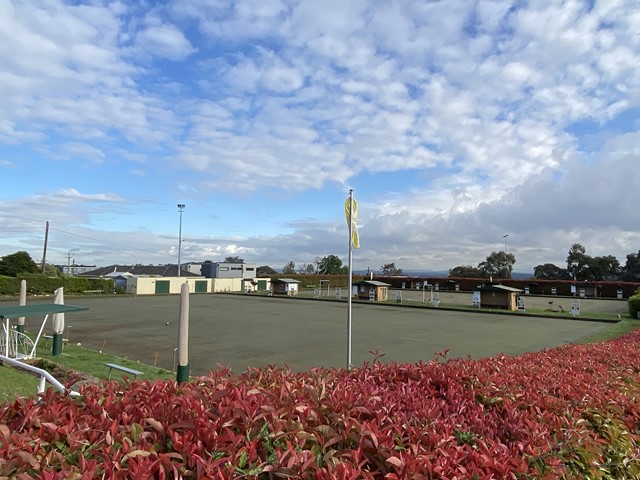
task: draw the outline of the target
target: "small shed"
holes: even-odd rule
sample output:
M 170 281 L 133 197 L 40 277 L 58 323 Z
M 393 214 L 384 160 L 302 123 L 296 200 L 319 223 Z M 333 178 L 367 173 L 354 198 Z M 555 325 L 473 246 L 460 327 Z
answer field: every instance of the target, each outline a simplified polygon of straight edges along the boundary
M 522 292 L 522 290 L 504 285 L 492 284 L 494 285 L 486 285 L 480 288 L 480 308 L 502 308 L 515 311 L 517 308 L 517 295 Z
M 278 279 L 271 279 L 271 291 L 272 295 L 284 295 L 295 296 L 298 294 L 300 281 L 295 279 L 287 278 L 282 278 Z
M 384 301 L 388 300 L 388 289 L 391 285 L 383 282 L 371 280 L 363 280 L 353 284 L 354 293 L 357 298 L 361 300 Z
M 577 283 L 571 285 L 571 293 L 573 296 L 584 297 L 589 297 L 598 298 L 598 285 L 590 283 Z

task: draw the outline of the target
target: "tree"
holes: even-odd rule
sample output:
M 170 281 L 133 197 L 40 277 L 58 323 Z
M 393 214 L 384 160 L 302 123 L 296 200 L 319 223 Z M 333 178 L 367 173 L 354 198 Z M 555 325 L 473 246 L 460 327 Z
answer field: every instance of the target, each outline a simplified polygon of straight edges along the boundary
M 538 279 L 557 280 L 568 279 L 568 275 L 567 270 L 550 263 L 549 263 L 539 265 L 534 268 L 534 277 Z
M 15 277 L 20 274 L 27 273 L 38 273 L 39 271 L 38 267 L 27 252 L 23 251 L 20 251 L 13 254 L 7 255 L 0 259 L 0 275 Z
M 396 268 L 395 263 L 391 263 L 381 266 L 382 274 L 384 276 L 399 276 L 403 274 L 403 269 L 401 268 Z
M 478 278 L 482 277 L 481 271 L 476 267 L 469 265 L 465 265 L 461 266 L 457 266 L 449 270 L 449 277 L 468 278 Z
M 324 257 L 317 262 L 317 267 L 318 273 L 323 274 L 331 275 L 348 273 L 348 266 L 343 266 L 342 261 L 340 258 L 334 255 L 329 255 Z
M 295 273 L 295 263 L 292 261 L 290 261 L 283 267 L 282 272 L 282 273 L 287 274 L 291 274 Z
M 48 264 L 45 264 L 45 268 L 44 275 L 48 277 L 62 277 L 63 275 L 61 269 L 54 265 Z
M 512 254 L 502 251 L 498 252 L 493 252 L 487 257 L 485 261 L 479 264 L 478 267 L 483 277 L 491 277 L 503 279 L 510 279 L 514 264 L 516 263 L 515 256 Z
M 315 270 L 315 268 L 313 264 L 303 264 L 299 266 L 298 271 L 301 274 L 305 274 L 309 275 L 314 274 Z
M 586 271 L 588 279 L 599 281 L 610 281 L 619 279 L 620 275 L 620 262 L 613 256 L 609 255 L 607 256 L 595 257 L 591 258 Z
M 277 272 L 272 268 L 270 266 L 264 265 L 265 266 L 261 266 L 257 267 L 256 271 L 256 275 L 261 276 L 266 276 L 275 275 Z
M 571 247 L 568 253 L 567 260 L 567 270 L 569 277 L 575 280 L 581 279 L 585 280 L 587 276 L 587 270 L 590 263 L 591 259 L 586 253 L 585 247 L 579 243 L 575 243 Z
M 229 263 L 244 263 L 244 259 L 238 256 L 226 256 L 224 262 Z
M 633 253 L 626 256 L 626 262 L 625 266 L 621 269 L 621 278 L 625 281 L 636 282 L 640 281 L 640 250 L 637 254 Z

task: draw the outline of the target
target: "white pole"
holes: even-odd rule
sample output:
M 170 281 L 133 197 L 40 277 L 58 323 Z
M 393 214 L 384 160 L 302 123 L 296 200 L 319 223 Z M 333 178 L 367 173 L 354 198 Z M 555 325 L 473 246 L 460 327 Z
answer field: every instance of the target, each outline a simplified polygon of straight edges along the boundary
M 8 317 L 6 317 L 5 320 L 5 350 L 4 352 L 5 356 L 9 357 L 9 337 L 10 321 Z
M 186 282 L 181 285 L 181 293 L 180 310 L 178 336 L 178 346 L 177 350 L 178 362 L 176 380 L 179 384 L 188 381 L 189 375 L 188 345 L 189 325 L 189 286 Z
M 349 194 L 349 236 L 348 259 L 348 303 L 347 326 L 347 361 L 346 366 L 347 370 L 350 370 L 352 366 L 352 267 L 353 217 L 354 202 L 353 201 L 353 189 L 350 189 Z
M 22 279 L 20 283 L 20 287 L 19 306 L 26 306 L 26 290 L 27 286 L 26 284 L 26 280 Z M 20 333 L 24 333 L 25 318 L 26 317 L 22 316 L 18 318 L 18 330 Z

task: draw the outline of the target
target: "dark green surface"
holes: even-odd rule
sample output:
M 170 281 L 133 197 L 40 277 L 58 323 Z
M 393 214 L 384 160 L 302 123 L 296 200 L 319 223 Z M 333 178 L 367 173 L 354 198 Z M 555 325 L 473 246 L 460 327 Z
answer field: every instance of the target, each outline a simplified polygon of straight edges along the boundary
M 72 305 L 63 305 L 51 303 L 43 304 L 29 304 L 22 306 L 13 305 L 7 302 L 2 302 L 0 305 L 0 317 L 11 318 L 24 317 L 49 314 L 73 312 L 86 310 L 87 307 Z
M 287 365 L 298 371 L 311 366 L 344 367 L 346 363 L 346 303 L 296 300 L 288 298 L 210 294 L 190 296 L 189 362 L 191 375 L 203 375 L 214 369 L 218 363 L 240 372 L 247 366 Z M 384 352 L 383 361 L 411 362 L 431 360 L 436 352 L 450 349 L 449 357 L 486 357 L 497 353 L 514 354 L 537 350 L 575 341 L 606 327 L 603 323 L 556 319 L 389 307 L 356 303 L 353 307 L 353 365 L 357 366 L 374 358 L 370 351 Z M 89 311 L 79 312 L 66 318 L 66 326 L 71 325 L 70 343 L 81 342 L 83 346 L 171 370 L 174 366 L 174 352 L 177 342 L 180 296 L 158 296 L 73 298 L 74 304 L 89 307 Z M 26 319 L 31 330 L 39 327 L 40 320 Z

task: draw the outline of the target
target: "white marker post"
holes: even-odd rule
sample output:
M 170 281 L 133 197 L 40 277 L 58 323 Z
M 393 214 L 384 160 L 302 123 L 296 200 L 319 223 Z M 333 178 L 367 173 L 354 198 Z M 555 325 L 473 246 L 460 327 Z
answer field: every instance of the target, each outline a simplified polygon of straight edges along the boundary
M 189 287 L 186 282 L 181 285 L 181 291 L 180 312 L 178 334 L 178 365 L 176 371 L 176 379 L 177 383 L 183 383 L 188 381 L 189 377 L 188 343 L 189 321 Z
M 22 279 L 20 283 L 20 287 L 19 306 L 26 306 L 26 280 Z M 25 318 L 26 317 L 22 316 L 18 318 L 17 326 L 16 330 L 20 333 L 24 333 L 25 329 Z
M 52 320 L 53 326 L 52 351 L 52 356 L 60 356 L 62 353 L 63 337 L 65 320 L 64 313 L 55 313 Z M 55 295 L 54 302 L 56 304 L 64 305 L 64 287 L 61 287 L 54 291 Z

